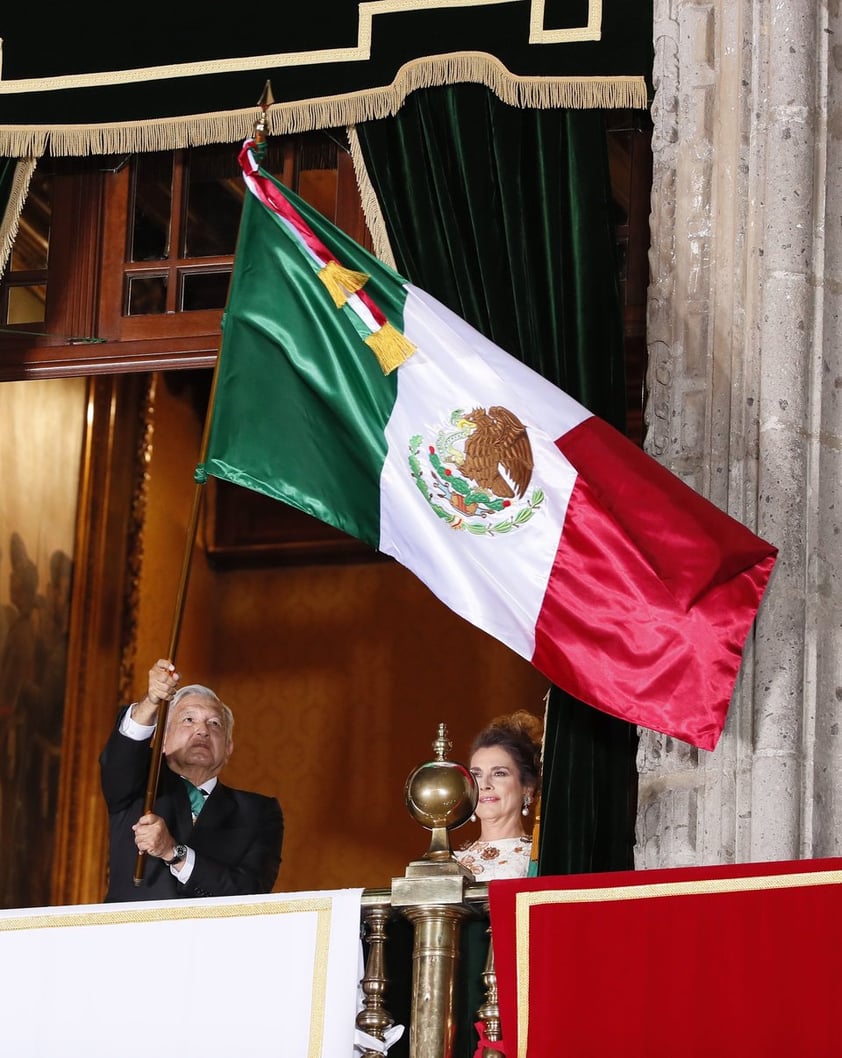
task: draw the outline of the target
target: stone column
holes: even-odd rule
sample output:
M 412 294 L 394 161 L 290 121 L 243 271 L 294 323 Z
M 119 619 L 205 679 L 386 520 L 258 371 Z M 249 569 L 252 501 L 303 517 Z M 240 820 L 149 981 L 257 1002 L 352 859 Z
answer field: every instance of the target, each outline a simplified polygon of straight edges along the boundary
M 806 794 L 804 856 L 842 856 L 842 600 L 842 368 L 842 11 L 839 0 L 830 0 L 817 12 L 816 67 L 812 81 L 819 103 L 815 127 L 814 188 L 820 215 L 814 251 L 815 341 L 811 356 L 815 390 L 811 423 L 812 466 L 807 488 L 815 499 L 809 533 L 807 570 L 808 614 L 805 636 L 810 660 L 806 670 L 804 695 L 811 703 L 809 735 L 813 746 L 811 787 Z
M 842 458 L 842 328 L 840 322 L 842 231 L 842 29 L 839 5 L 797 0 L 778 5 L 762 0 L 655 0 L 655 72 L 651 276 L 648 319 L 649 354 L 646 449 L 692 486 L 780 548 L 780 557 L 749 644 L 725 732 L 712 754 L 649 732 L 642 733 L 636 859 L 638 868 L 842 855 L 842 736 L 838 724 L 842 701 Z

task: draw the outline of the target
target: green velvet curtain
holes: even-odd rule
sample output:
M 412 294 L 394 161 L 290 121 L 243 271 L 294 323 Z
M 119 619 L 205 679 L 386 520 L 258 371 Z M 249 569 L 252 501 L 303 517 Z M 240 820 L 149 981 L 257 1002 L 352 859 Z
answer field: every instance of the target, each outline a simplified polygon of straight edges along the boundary
M 505 350 L 520 358 L 604 418 L 623 428 L 625 411 L 622 333 L 614 243 L 607 186 L 607 156 L 601 111 L 527 110 L 507 106 L 481 85 L 461 85 L 415 92 L 395 117 L 356 126 L 365 162 L 382 210 L 399 272 L 441 300 Z
M 395 118 L 357 125 L 360 147 L 381 209 L 398 270 L 453 309 L 504 349 L 524 361 L 614 426 L 625 428 L 625 403 L 623 335 L 605 127 L 602 112 L 589 110 L 527 110 L 507 106 L 481 85 L 460 85 L 414 93 Z M 543 874 L 625 869 L 632 867 L 636 734 L 632 726 L 593 710 L 554 687 L 548 711 L 539 870 Z
M 357 125 L 360 147 L 384 220 L 398 271 L 442 301 L 509 353 L 518 357 L 617 428 L 625 427 L 625 400 L 623 334 L 605 127 L 602 112 L 585 110 L 526 110 L 505 105 L 483 86 L 461 85 L 415 92 L 395 118 Z M 636 805 L 636 731 L 631 725 L 599 712 L 553 687 L 547 714 L 538 871 L 543 875 L 631 869 Z M 460 1016 L 453 1056 L 471 1058 L 476 1039 L 468 1023 L 483 998 L 474 983 L 482 969 L 484 923 L 474 922 L 463 930 Z

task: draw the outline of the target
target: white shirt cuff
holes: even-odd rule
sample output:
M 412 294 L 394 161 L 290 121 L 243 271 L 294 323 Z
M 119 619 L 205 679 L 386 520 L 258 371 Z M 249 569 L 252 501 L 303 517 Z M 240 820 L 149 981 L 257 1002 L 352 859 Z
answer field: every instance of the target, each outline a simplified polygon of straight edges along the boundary
M 120 733 L 136 741 L 142 741 L 150 738 L 154 732 L 156 724 L 148 725 L 139 724 L 131 716 L 132 705 L 124 712 L 119 728 Z

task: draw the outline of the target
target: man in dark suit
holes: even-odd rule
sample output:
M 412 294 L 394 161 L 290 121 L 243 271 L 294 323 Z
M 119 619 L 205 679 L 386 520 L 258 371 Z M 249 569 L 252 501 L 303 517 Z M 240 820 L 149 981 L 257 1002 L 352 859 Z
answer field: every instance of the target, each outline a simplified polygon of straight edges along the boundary
M 123 710 L 100 758 L 101 781 L 110 819 L 109 883 L 105 901 L 154 900 L 182 897 L 234 896 L 270 893 L 280 868 L 284 818 L 278 800 L 270 797 L 227 787 L 217 779 L 233 750 L 233 714 L 207 686 L 191 685 L 177 690 L 179 677 L 170 661 L 162 658 L 150 669 L 147 697 Z M 156 800 L 151 813 L 142 814 L 151 756 L 151 741 L 160 702 L 170 699 Z M 134 877 L 138 851 L 146 854 L 142 882 L 135 886 Z

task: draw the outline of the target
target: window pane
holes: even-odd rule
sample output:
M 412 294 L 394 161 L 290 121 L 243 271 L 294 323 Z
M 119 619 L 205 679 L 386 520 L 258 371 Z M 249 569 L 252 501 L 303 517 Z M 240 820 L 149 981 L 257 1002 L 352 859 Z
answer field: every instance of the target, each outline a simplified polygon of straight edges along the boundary
M 186 311 L 195 310 L 224 308 L 225 306 L 230 276 L 230 270 L 187 274 L 182 277 L 182 289 L 181 308 Z
M 230 255 L 234 253 L 244 191 L 236 148 L 215 146 L 211 148 L 195 148 L 191 151 L 187 184 L 187 210 L 182 257 L 189 258 Z
M 11 272 L 22 271 L 43 270 L 47 268 L 52 204 L 52 176 L 39 174 L 37 168 L 32 177 L 20 217 L 19 228 L 11 253 L 9 267 Z
M 10 286 L 8 293 L 8 324 L 20 324 L 43 323 L 45 319 L 46 285 L 34 285 L 32 286 Z
M 173 156 L 170 152 L 137 154 L 134 165 L 135 188 L 134 207 L 129 244 L 129 260 L 134 261 L 162 260 L 167 258 L 169 251 L 171 215 L 171 195 Z
M 167 276 L 154 276 L 152 277 L 130 277 L 128 281 L 127 314 L 131 316 L 165 313 L 166 309 Z

